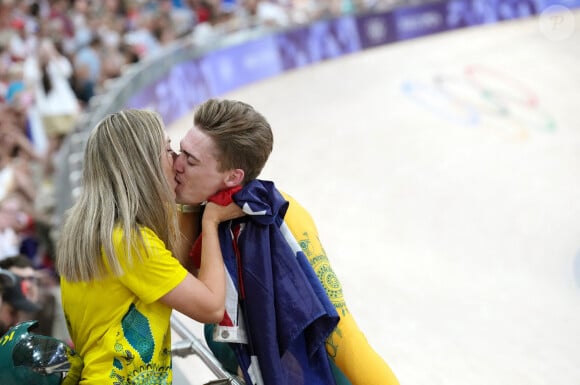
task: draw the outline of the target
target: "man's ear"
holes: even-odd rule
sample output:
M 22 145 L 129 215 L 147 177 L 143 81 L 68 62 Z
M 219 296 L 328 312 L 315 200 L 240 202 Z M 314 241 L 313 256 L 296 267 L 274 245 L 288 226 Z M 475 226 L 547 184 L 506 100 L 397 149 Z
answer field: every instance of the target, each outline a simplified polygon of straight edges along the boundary
M 227 187 L 234 187 L 242 184 L 245 174 L 243 169 L 233 169 L 229 171 L 225 181 Z

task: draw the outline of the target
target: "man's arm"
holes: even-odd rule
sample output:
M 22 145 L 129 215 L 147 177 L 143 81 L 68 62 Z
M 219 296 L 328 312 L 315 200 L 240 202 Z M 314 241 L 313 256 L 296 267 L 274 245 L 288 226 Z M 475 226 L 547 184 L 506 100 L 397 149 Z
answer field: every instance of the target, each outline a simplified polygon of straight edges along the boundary
M 398 380 L 387 363 L 372 347 L 356 323 L 346 304 L 339 279 L 334 273 L 329 260 L 320 241 L 315 223 L 309 213 L 296 201 L 289 195 L 282 192 L 283 196 L 290 204 L 284 220 L 319 277 L 325 276 L 333 278 L 320 281 L 341 318 L 336 328 L 326 341 L 326 351 L 340 371 L 352 385 L 378 384 L 385 385 L 399 385 Z M 341 384 L 346 383 L 346 379 L 340 379 Z M 335 377 L 337 384 L 339 380 Z

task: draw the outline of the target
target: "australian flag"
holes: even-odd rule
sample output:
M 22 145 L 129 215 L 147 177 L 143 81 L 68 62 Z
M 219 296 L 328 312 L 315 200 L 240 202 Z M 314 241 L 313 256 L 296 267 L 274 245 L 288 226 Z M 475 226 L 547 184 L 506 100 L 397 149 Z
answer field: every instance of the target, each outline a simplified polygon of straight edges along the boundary
M 226 314 L 226 318 L 236 319 L 244 327 L 245 342 L 231 343 L 247 384 L 260 385 L 322 385 L 335 384 L 325 347 L 325 340 L 338 324 L 339 317 L 302 250 L 283 220 L 289 204 L 270 181 L 254 180 L 233 195 L 233 199 L 245 212 L 247 216 L 220 225 L 220 241 L 228 275 L 228 298 L 236 298 L 237 304 L 225 307 L 238 314 Z

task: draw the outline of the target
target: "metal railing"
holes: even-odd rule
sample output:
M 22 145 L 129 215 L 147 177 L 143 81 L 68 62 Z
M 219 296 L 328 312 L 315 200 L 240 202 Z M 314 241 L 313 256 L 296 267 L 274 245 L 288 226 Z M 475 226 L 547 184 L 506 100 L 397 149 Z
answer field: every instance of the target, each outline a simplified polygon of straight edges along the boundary
M 192 355 L 197 355 L 207 367 L 217 378 L 217 380 L 208 382 L 204 385 L 232 384 L 230 385 L 244 385 L 244 382 L 232 375 L 223 368 L 221 364 L 209 349 L 197 336 L 193 334 L 181 320 L 172 314 L 171 321 L 172 329 L 183 339 L 172 344 L 172 355 L 180 357 L 186 357 Z

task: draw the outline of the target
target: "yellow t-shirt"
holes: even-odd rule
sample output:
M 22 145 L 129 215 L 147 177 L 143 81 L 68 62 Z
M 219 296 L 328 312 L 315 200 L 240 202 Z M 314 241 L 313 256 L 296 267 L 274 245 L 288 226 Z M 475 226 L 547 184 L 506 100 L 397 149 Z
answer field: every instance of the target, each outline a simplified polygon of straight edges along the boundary
M 127 260 L 121 231 L 117 228 L 113 235 L 115 250 L 125 273 L 121 276 L 111 276 L 97 281 L 74 283 L 61 279 L 61 295 L 68 328 L 76 351 L 83 357 L 85 366 L 82 373 L 81 385 L 102 385 L 141 384 L 153 385 L 172 384 L 170 316 L 172 309 L 157 300 L 173 289 L 185 278 L 187 272 L 152 230 L 144 227 L 141 231 L 150 257 L 135 258 L 131 265 Z

